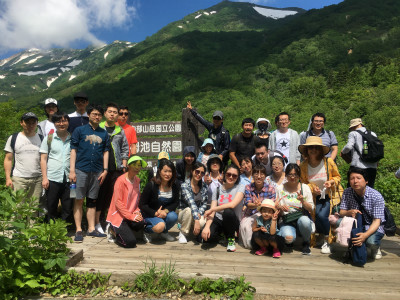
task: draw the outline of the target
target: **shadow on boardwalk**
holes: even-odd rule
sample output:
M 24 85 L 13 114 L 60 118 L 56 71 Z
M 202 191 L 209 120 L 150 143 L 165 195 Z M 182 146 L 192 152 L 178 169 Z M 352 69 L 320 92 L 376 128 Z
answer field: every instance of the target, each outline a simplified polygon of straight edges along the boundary
M 70 248 L 75 252 L 83 249 L 83 260 L 73 268 L 78 271 L 98 271 L 102 273 L 112 273 L 111 280 L 113 284 L 121 284 L 134 278 L 135 274 L 144 269 L 144 262 L 154 260 L 159 267 L 165 263 L 173 262 L 181 277 L 187 278 L 191 277 L 232 278 L 243 275 L 256 289 L 259 296 L 263 295 L 309 297 L 347 299 L 375 299 L 396 300 L 400 299 L 400 286 L 399 282 L 400 268 L 400 237 L 385 237 L 382 242 L 383 259 L 375 261 L 370 261 L 362 268 L 343 263 L 344 248 L 334 247 L 334 253 L 328 256 L 321 254 L 319 249 L 312 249 L 312 256 L 301 256 L 300 249 L 295 247 L 293 253 L 288 254 L 284 253 L 280 259 L 274 259 L 269 256 L 255 256 L 248 250 L 238 246 L 235 253 L 227 253 L 225 247 L 219 244 L 214 247 L 202 247 L 191 242 L 182 245 L 177 242 L 164 242 L 156 239 L 153 244 L 144 244 L 140 239 L 137 248 L 131 249 L 124 249 L 104 239 L 85 237 L 83 244 L 71 244 Z M 177 231 L 170 233 L 177 236 Z

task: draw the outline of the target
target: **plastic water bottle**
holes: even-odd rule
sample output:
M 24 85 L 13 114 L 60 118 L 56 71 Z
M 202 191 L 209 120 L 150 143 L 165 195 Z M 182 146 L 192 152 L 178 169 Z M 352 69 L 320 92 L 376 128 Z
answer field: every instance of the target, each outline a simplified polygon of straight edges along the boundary
M 70 198 L 76 198 L 76 183 L 71 183 L 70 186 Z
M 366 155 L 368 154 L 368 146 L 367 141 L 364 141 L 363 146 L 363 154 Z

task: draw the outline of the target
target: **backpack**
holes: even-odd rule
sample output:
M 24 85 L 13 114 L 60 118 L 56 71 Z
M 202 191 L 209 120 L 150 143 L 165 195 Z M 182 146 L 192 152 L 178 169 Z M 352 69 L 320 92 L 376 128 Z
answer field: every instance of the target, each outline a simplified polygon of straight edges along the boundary
M 336 242 L 342 246 L 347 247 L 348 247 L 351 233 L 351 231 L 353 228 L 353 224 L 356 220 L 354 218 L 345 216 L 340 223 L 339 227 L 336 230 L 337 235 Z
M 375 163 L 379 161 L 380 159 L 384 158 L 384 147 L 383 142 L 371 133 L 371 131 L 367 131 L 363 132 L 358 130 L 354 131 L 358 133 L 362 136 L 363 145 L 362 150 L 362 154 L 355 146 L 355 149 L 360 156 L 361 160 L 365 161 L 366 162 Z

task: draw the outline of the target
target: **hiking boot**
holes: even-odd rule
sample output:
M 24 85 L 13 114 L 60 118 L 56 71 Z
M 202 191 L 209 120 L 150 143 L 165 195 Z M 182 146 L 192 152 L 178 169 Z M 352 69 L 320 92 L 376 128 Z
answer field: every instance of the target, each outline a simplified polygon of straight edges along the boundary
M 87 235 L 88 236 L 103 238 L 107 236 L 106 234 L 98 232 L 97 230 L 93 230 L 92 232 L 88 232 Z
M 83 235 L 82 231 L 78 231 L 78 233 L 77 231 L 74 238 L 74 242 L 77 243 L 82 243 L 83 241 Z
M 236 251 L 235 240 L 234 238 L 228 238 L 228 242 L 227 249 L 228 252 L 234 252 Z
M 95 225 L 95 231 L 96 229 L 99 233 L 104 234 L 105 234 L 105 233 L 100 223 L 99 223 Z
M 278 248 L 274 248 L 276 249 L 273 249 L 273 253 L 272 257 L 275 258 L 280 258 L 281 256 L 281 254 Z
M 255 255 L 260 255 L 258 256 L 264 255 L 267 251 L 268 250 L 264 247 L 262 247 L 257 251 L 256 250 Z
M 175 238 L 173 237 L 168 233 L 162 233 L 161 232 L 160 237 L 169 242 L 171 242 L 175 241 Z
M 302 247 L 302 254 L 305 255 L 311 255 L 310 244 L 309 242 L 303 242 Z
M 179 232 L 178 240 L 180 244 L 186 244 L 187 242 L 187 240 L 185 236 L 182 232 Z
M 324 254 L 331 254 L 331 249 L 330 244 L 327 244 L 329 243 L 325 241 L 323 245 L 321 247 L 321 253 Z
M 150 233 L 147 233 L 143 231 L 143 241 L 146 243 L 150 243 L 152 242 L 152 238 Z

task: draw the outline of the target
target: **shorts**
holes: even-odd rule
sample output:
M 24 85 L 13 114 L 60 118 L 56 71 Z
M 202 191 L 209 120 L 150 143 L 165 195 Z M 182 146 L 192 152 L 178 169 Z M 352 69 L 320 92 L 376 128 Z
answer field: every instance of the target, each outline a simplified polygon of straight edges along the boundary
M 78 169 L 76 169 L 76 199 L 83 199 L 86 197 L 93 199 L 97 199 L 100 187 L 100 183 L 98 179 L 102 172 L 85 172 L 81 171 Z

